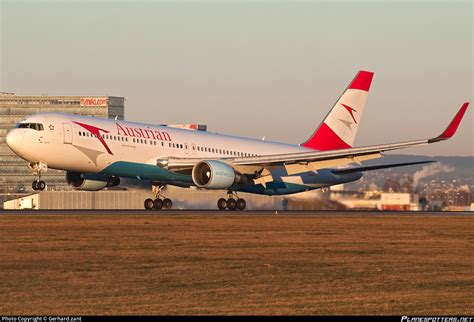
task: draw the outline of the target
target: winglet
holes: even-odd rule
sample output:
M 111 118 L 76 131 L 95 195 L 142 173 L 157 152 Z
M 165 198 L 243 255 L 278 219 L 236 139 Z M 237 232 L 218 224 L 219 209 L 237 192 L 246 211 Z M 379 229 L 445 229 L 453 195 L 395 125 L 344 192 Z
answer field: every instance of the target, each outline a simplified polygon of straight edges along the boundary
M 442 134 L 435 138 L 428 140 L 428 143 L 432 143 L 449 139 L 450 138 L 455 134 L 460 123 L 468 106 L 469 106 L 469 102 L 465 102 L 457 113 L 456 115 L 448 126 Z

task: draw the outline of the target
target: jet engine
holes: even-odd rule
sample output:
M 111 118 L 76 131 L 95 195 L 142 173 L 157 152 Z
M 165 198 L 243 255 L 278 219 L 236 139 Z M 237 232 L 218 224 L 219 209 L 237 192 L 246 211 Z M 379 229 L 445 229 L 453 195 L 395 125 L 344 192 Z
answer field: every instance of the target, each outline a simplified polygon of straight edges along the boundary
M 120 184 L 120 178 L 116 177 L 99 174 L 69 172 L 69 170 L 66 174 L 66 179 L 69 185 L 71 185 L 75 190 L 94 191 L 98 191 L 104 188 L 116 186 Z
M 246 177 L 243 176 L 235 171 L 233 167 L 221 161 L 213 160 L 203 160 L 198 163 L 193 167 L 192 174 L 192 178 L 195 185 L 200 188 L 215 189 L 225 189 L 235 184 L 242 183 L 246 182 Z

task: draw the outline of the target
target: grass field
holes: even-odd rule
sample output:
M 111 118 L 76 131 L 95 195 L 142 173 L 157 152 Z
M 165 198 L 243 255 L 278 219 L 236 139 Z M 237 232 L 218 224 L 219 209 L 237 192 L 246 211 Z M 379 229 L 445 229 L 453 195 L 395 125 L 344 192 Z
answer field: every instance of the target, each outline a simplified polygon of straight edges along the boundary
M 132 314 L 148 315 L 173 314 L 185 315 L 194 314 L 360 314 L 439 315 L 474 314 L 474 216 L 442 216 L 418 215 L 392 216 L 381 215 L 319 216 L 190 216 L 143 215 L 139 216 L 104 216 L 0 216 L 0 315 L 41 315 Z

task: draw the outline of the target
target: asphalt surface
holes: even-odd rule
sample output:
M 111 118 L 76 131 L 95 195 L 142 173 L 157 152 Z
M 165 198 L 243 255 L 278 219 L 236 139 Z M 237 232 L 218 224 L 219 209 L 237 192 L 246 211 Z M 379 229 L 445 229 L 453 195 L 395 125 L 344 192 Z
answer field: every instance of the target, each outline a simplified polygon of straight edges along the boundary
M 188 210 L 162 210 L 158 211 L 140 210 L 112 209 L 114 210 L 96 209 L 56 209 L 54 210 L 0 210 L 0 215 L 79 215 L 97 215 L 95 216 L 106 215 L 170 215 L 182 216 L 191 215 L 199 215 L 206 216 L 213 215 L 217 216 L 230 215 L 255 216 L 281 215 L 285 216 L 318 215 L 332 215 L 336 216 L 365 215 L 371 216 L 380 215 L 447 215 L 445 216 L 453 215 L 474 216 L 474 212 L 437 212 L 393 211 L 364 211 L 348 210 L 342 211 L 320 210 L 293 210 L 289 211 L 277 210 L 259 210 L 237 211 L 203 210 L 190 209 Z

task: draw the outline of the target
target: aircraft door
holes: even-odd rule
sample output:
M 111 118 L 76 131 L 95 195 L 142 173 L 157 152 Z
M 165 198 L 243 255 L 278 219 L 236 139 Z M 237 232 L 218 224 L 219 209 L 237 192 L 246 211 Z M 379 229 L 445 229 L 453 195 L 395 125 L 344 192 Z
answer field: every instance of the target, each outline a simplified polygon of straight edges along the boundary
M 72 144 L 73 137 L 72 126 L 71 124 L 67 123 L 63 123 L 64 142 L 64 144 Z
M 189 155 L 190 151 L 190 147 L 188 143 L 184 143 L 185 150 L 185 154 L 188 155 Z

